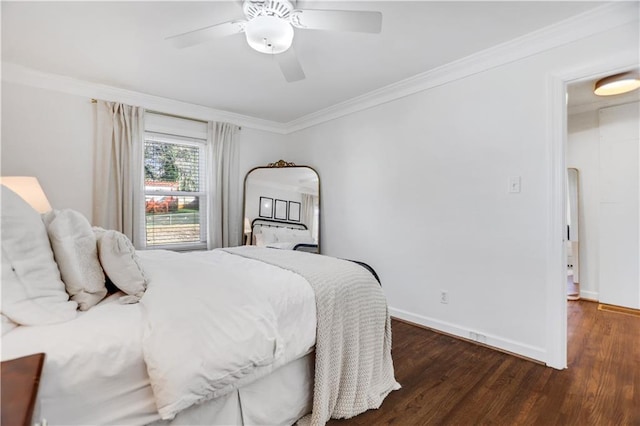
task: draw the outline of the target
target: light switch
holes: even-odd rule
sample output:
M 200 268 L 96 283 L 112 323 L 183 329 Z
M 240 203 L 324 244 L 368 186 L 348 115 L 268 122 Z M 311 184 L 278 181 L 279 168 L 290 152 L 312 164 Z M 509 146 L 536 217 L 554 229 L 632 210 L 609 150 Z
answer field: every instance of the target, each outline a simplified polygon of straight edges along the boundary
M 519 176 L 511 176 L 513 177 L 509 177 L 509 193 L 520 193 L 521 191 L 521 177 Z

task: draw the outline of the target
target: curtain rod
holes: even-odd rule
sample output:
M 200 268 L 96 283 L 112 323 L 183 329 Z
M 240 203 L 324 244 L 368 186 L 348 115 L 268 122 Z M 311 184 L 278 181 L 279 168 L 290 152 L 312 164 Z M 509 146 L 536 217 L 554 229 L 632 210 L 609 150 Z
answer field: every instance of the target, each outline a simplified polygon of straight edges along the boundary
M 145 112 L 149 112 L 149 113 L 161 115 L 176 118 L 183 119 L 200 122 L 203 123 L 208 123 L 208 121 L 204 120 L 196 119 L 188 117 L 172 114 L 158 111 L 150 110 L 145 110 Z
M 204 123 L 208 123 L 208 121 L 204 120 L 196 119 L 189 117 L 172 114 L 158 111 L 150 110 L 145 110 L 145 112 L 172 117 L 176 118 L 183 119 L 200 122 Z M 95 98 L 91 98 L 90 100 L 92 104 L 94 104 L 98 102 Z M 238 126 L 238 130 L 242 130 L 242 126 Z

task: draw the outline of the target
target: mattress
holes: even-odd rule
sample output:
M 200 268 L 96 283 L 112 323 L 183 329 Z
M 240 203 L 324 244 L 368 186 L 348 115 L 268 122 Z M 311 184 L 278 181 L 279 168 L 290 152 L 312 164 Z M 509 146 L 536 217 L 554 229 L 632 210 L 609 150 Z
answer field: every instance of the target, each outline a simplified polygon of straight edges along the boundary
M 60 324 L 35 327 L 18 327 L 2 337 L 2 359 L 6 360 L 38 352 L 47 353 L 41 379 L 37 412 L 51 424 L 147 424 L 159 420 L 142 352 L 143 314 L 141 304 L 124 305 L 117 301 L 123 293 L 115 293 L 88 311 L 79 313 L 76 319 Z M 315 342 L 315 299 L 310 285 L 299 275 L 273 266 L 220 251 L 197 252 L 179 254 L 159 251 L 138 252 L 145 270 L 149 272 L 151 286 L 155 276 L 162 276 L 164 268 L 180 268 L 180 263 L 168 260 L 187 255 L 191 264 L 199 262 L 226 262 L 244 271 L 247 276 L 264 283 L 260 296 L 271 300 L 278 308 L 278 330 L 285 343 L 285 354 L 258 377 L 255 382 L 244 387 L 248 393 L 233 393 L 214 401 L 194 407 L 176 418 L 173 423 L 194 423 L 202 414 L 213 423 L 214 412 L 227 410 L 237 416 L 239 407 L 246 408 L 245 422 L 253 416 L 263 420 L 271 418 L 268 409 L 274 409 L 273 404 L 263 404 L 259 396 L 282 383 L 280 396 L 286 395 L 286 389 L 292 389 L 293 411 L 300 411 L 304 405 L 301 399 L 307 398 L 299 387 L 308 388 L 312 375 L 308 374 L 308 356 Z M 180 294 L 179 283 L 176 283 L 176 297 Z M 269 373 L 278 378 L 262 377 Z

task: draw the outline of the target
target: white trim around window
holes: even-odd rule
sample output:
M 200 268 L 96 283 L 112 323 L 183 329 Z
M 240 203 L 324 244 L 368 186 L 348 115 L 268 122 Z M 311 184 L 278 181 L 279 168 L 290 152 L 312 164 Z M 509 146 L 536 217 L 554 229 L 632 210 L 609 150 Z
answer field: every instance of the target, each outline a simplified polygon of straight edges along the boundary
M 144 195 L 141 209 L 144 209 L 143 220 L 140 224 L 141 232 L 144 237 L 145 247 L 149 249 L 198 250 L 207 248 L 207 219 L 208 191 L 206 177 L 207 173 L 206 169 L 205 152 L 206 140 L 182 136 L 146 131 L 145 136 L 145 152 L 143 165 L 145 178 Z M 162 146 L 180 148 L 168 150 Z M 150 149 L 161 152 L 151 154 Z M 173 154 L 181 154 L 186 156 L 181 158 Z M 193 190 L 186 188 L 191 185 L 195 186 Z M 192 181 L 197 175 L 197 182 Z M 163 178 L 170 174 L 168 180 Z

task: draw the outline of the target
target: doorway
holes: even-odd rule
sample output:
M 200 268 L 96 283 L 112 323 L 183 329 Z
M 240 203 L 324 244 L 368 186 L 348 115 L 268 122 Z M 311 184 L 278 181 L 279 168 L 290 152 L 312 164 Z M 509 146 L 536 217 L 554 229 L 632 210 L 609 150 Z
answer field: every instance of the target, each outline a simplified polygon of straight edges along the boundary
M 584 83 L 589 85 L 600 78 L 636 68 L 638 63 L 622 58 L 614 61 L 605 61 L 551 76 L 549 80 L 549 112 L 550 136 L 548 140 L 549 164 L 549 222 L 547 244 L 548 249 L 547 274 L 547 319 L 546 323 L 547 337 L 547 365 L 557 369 L 567 368 L 567 215 L 567 178 L 568 120 L 567 89 L 574 84 Z M 640 234 L 635 232 L 636 242 Z M 580 268 L 583 273 L 585 261 Z M 579 280 L 584 281 L 584 273 Z
M 568 275 L 580 290 L 576 297 L 634 309 L 640 308 L 640 289 L 638 285 L 638 228 L 639 161 L 638 142 L 640 92 L 636 90 L 627 93 L 604 97 L 593 94 L 594 85 L 600 76 L 568 84 L 566 157 L 567 175 L 567 241 Z M 568 285 L 568 300 L 573 299 L 572 286 Z

